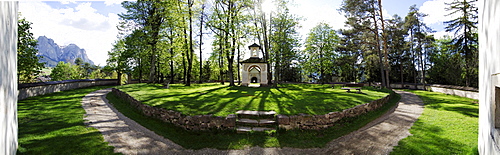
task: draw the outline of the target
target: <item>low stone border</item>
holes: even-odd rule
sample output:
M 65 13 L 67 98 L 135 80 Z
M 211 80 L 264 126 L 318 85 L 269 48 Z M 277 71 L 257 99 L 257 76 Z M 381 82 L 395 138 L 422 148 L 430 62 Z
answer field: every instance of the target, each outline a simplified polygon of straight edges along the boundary
M 334 123 L 344 118 L 349 117 L 355 117 L 377 109 L 379 108 L 389 101 L 393 97 L 393 93 L 383 98 L 372 101 L 371 102 L 356 106 L 352 108 L 346 109 L 341 112 L 331 112 L 327 114 L 321 115 L 314 115 L 302 114 L 290 116 L 282 115 L 281 114 L 277 115 L 277 120 L 279 127 L 287 130 L 292 129 L 312 129 L 316 130 L 328 128 L 334 125 Z
M 207 115 L 202 115 L 188 116 L 176 111 L 146 105 L 137 100 L 126 93 L 112 87 L 112 93 L 125 100 L 132 106 L 140 111 L 145 115 L 151 117 L 170 123 L 188 130 L 206 130 L 219 129 L 223 130 L 230 129 L 234 129 L 236 124 L 236 114 L 230 114 L 226 117 Z M 392 93 L 385 97 L 360 105 L 356 106 L 352 108 L 346 109 L 341 112 L 332 112 L 322 115 L 314 115 L 302 114 L 289 116 L 280 114 L 276 116 L 276 118 L 279 128 L 290 129 L 304 129 L 308 130 L 312 129 L 316 130 L 323 129 L 333 126 L 335 122 L 344 118 L 351 117 L 355 117 L 377 109 L 379 108 L 389 101 L 389 99 L 393 97 L 394 93 Z
M 34 83 L 20 84 L 18 86 L 18 100 L 22 100 L 27 98 L 30 97 L 36 96 L 43 95 L 56 92 L 81 88 L 95 86 L 112 85 L 116 85 L 117 83 L 117 79 L 84 79 L 80 80 L 74 80 L 54 81 Z

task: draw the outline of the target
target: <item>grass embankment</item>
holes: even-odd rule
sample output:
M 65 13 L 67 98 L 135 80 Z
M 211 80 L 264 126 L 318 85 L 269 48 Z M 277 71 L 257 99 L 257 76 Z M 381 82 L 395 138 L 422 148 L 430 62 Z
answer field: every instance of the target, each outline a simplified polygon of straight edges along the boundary
M 239 110 L 251 110 L 268 111 L 273 110 L 280 114 L 295 115 L 300 113 L 313 114 L 325 114 L 334 111 L 340 111 L 384 97 L 390 93 L 377 91 L 373 89 L 367 88 L 362 90 L 363 93 L 348 93 L 344 90 L 338 89 L 332 89 L 330 85 L 304 84 L 288 84 L 282 85 L 278 88 L 262 87 L 258 88 L 240 87 L 230 87 L 227 85 L 221 85 L 217 83 L 209 83 L 205 84 L 194 84 L 188 87 L 178 84 L 172 84 L 169 89 L 162 88 L 162 85 L 140 84 L 124 85 L 117 88 L 127 93 L 144 104 L 177 111 L 187 115 L 201 115 L 212 114 L 216 116 L 226 116 L 234 113 Z
M 103 89 L 108 87 L 92 87 L 60 92 L 50 94 L 41 96 L 27 98 L 18 102 L 18 116 L 19 130 L 18 139 L 19 145 L 18 154 L 113 154 L 113 147 L 107 145 L 98 129 L 85 127 L 83 117 L 85 111 L 82 107 L 82 98 L 89 93 L 98 90 Z
M 190 149 L 214 148 L 221 149 L 241 149 L 254 146 L 267 147 L 287 147 L 302 148 L 323 147 L 332 140 L 356 130 L 382 115 L 399 101 L 399 94 L 379 110 L 368 113 L 358 117 L 345 119 L 341 120 L 334 126 L 328 129 L 316 131 L 294 130 L 285 131 L 281 130 L 274 132 L 258 132 L 238 134 L 234 131 L 187 131 L 171 124 L 147 117 L 143 115 L 123 100 L 110 93 L 107 98 L 121 113 L 134 120 L 143 126 L 184 147 Z M 306 111 L 301 111 L 294 105 L 301 106 L 307 106 L 299 102 L 285 103 L 279 102 L 279 104 L 288 106 L 285 108 L 294 110 L 287 110 L 278 108 L 274 109 L 271 108 L 267 109 L 267 106 L 272 107 L 270 102 L 277 99 L 272 97 L 280 98 L 288 95 L 296 98 L 302 94 L 311 98 L 312 92 L 307 92 L 316 89 L 326 89 L 318 86 L 299 86 L 305 89 L 303 93 L 298 92 L 290 93 L 284 88 L 279 88 L 283 93 L 278 94 L 279 90 L 275 90 L 268 88 L 238 88 L 209 86 L 209 89 L 215 89 L 223 92 L 210 91 L 204 90 L 208 93 L 222 94 L 226 91 L 226 93 L 235 96 L 246 98 L 246 96 L 236 95 L 236 93 L 254 94 L 262 97 L 268 94 L 267 99 L 255 98 L 250 98 L 258 101 L 255 108 L 259 108 L 260 102 L 264 101 L 265 110 L 274 110 L 282 112 L 306 112 L 314 107 L 308 105 Z M 143 85 L 135 86 L 135 89 L 148 92 L 153 91 L 155 95 L 174 97 L 172 94 L 154 92 L 158 90 L 157 86 Z M 344 94 L 348 98 L 355 98 L 355 95 L 364 95 L 362 94 L 346 93 L 343 89 L 341 94 L 336 94 L 338 98 L 342 98 Z M 303 98 L 301 102 L 306 102 L 315 106 L 323 106 L 327 103 L 318 104 Z M 196 91 L 186 92 L 186 98 L 191 95 L 196 96 L 201 88 Z M 368 94 L 387 94 L 381 92 L 362 90 Z M 298 86 L 291 85 L 287 85 L 289 91 L 297 88 Z M 172 91 L 176 94 L 180 94 L 184 91 L 189 91 L 183 89 L 176 91 Z M 235 101 L 243 101 L 233 97 L 227 97 Z M 208 98 L 222 97 L 217 94 Z M 336 90 L 328 93 L 335 94 Z M 181 89 L 175 87 L 171 90 Z M 310 99 L 316 101 L 320 99 Z M 193 102 L 193 104 L 198 104 L 198 102 Z M 247 106 L 253 104 L 243 104 Z M 142 96 L 143 100 L 147 97 Z M 142 90 L 141 87 L 147 87 Z M 186 100 L 181 98 L 177 100 Z M 318 110 L 314 112 L 320 113 Z
M 419 97 L 424 101 L 425 108 L 422 114 L 414 124 L 410 130 L 412 135 L 400 141 L 398 146 L 396 146 L 391 154 L 473 154 L 477 154 L 478 122 L 478 104 L 477 100 L 439 93 L 422 91 L 410 91 L 420 96 Z

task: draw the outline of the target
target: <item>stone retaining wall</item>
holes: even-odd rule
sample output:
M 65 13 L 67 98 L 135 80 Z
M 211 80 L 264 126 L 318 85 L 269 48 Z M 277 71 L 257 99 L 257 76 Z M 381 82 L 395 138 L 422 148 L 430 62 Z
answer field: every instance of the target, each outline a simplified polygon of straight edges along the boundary
M 434 92 L 438 92 L 453 95 L 469 98 L 478 100 L 479 98 L 479 93 L 477 88 L 465 87 L 458 86 L 442 85 L 434 84 L 430 86 L 430 89 Z
M 146 105 L 137 100 L 126 93 L 114 88 L 111 90 L 114 94 L 128 102 L 130 105 L 139 110 L 145 115 L 151 117 L 170 123 L 188 130 L 200 130 L 223 129 L 221 130 L 230 129 L 234 129 L 236 124 L 236 114 L 230 114 L 226 117 L 215 116 L 211 115 L 202 115 L 188 116 L 176 111 Z M 341 112 L 332 112 L 322 115 L 314 115 L 302 114 L 290 116 L 278 114 L 276 118 L 279 128 L 290 129 L 315 129 L 313 130 L 324 129 L 330 127 L 337 121 L 347 117 L 355 117 L 377 109 L 379 108 L 389 101 L 393 94 L 390 94 L 383 98 L 348 109 L 346 109 Z
M 236 122 L 236 114 L 231 114 L 226 117 L 215 116 L 211 115 L 204 115 L 188 116 L 178 112 L 172 110 L 168 110 L 143 104 L 139 101 L 127 94 L 117 89 L 113 88 L 112 92 L 119 97 L 127 101 L 130 105 L 139 110 L 145 115 L 151 117 L 170 123 L 183 128 L 187 130 L 199 130 L 220 129 L 224 130 L 225 129 L 234 129 Z
M 389 101 L 389 100 L 394 94 L 390 94 L 383 98 L 376 100 L 360 105 L 356 106 L 352 108 L 346 109 L 341 112 L 331 112 L 327 114 L 321 115 L 314 115 L 302 114 L 290 116 L 282 115 L 281 114 L 277 115 L 277 120 L 279 127 L 287 130 L 292 129 L 313 129 L 315 130 L 328 128 L 334 125 L 334 123 L 344 118 L 349 117 L 355 117 L 377 109 L 379 108 Z
M 116 85 L 118 80 L 114 79 L 86 79 L 84 80 L 73 80 L 55 81 L 35 83 L 24 84 L 20 84 L 18 87 L 18 100 L 27 99 L 25 98 L 41 95 L 57 92 L 66 90 L 70 90 L 80 88 L 93 86 L 112 85 Z

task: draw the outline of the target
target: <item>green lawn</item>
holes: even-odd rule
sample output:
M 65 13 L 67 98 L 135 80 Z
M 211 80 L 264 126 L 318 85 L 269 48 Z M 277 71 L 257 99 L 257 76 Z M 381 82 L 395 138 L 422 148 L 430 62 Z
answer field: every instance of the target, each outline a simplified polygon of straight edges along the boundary
M 217 130 L 211 131 L 188 131 L 168 123 L 165 123 L 159 120 L 150 118 L 143 115 L 123 100 L 110 93 L 107 98 L 118 110 L 126 116 L 134 120 L 143 126 L 168 139 L 188 149 L 216 148 L 219 149 L 241 149 L 254 146 L 267 147 L 286 147 L 303 148 L 324 147 L 328 142 L 358 129 L 382 115 L 399 101 L 399 94 L 387 104 L 378 110 L 353 118 L 349 118 L 338 121 L 333 127 L 323 130 L 316 131 L 314 130 L 288 130 L 290 131 L 279 130 L 276 132 L 259 132 L 239 134 L 234 131 L 221 131 Z
M 476 100 L 434 92 L 420 91 L 410 91 L 417 94 L 425 102 L 425 108 L 422 114 L 409 131 L 412 135 L 400 141 L 398 146 L 396 146 L 391 154 L 473 154 L 477 154 L 478 120 L 478 102 Z
M 89 93 L 98 90 L 106 88 L 107 87 L 92 87 L 67 91 L 29 98 L 18 102 L 18 114 L 19 132 L 18 136 L 19 144 L 18 154 L 113 154 L 113 147 L 107 145 L 99 131 L 94 128 L 85 127 L 83 117 L 85 112 L 81 104 L 82 98 Z
M 87 94 L 108 87 L 93 87 L 89 88 L 79 89 L 32 97 L 18 102 L 19 144 L 18 154 L 113 154 L 113 147 L 107 145 L 99 131 L 93 128 L 89 128 L 84 125 L 83 116 L 85 112 L 81 105 L 82 98 Z M 323 147 L 327 142 L 358 129 L 367 123 L 381 115 L 397 102 L 397 98 L 393 99 L 390 104 L 385 105 L 381 110 L 368 113 L 358 117 L 341 120 L 333 127 L 326 130 L 314 131 L 305 131 L 299 130 L 267 132 L 259 133 L 238 134 L 233 131 L 188 131 L 160 121 L 143 116 L 124 102 L 110 94 L 108 97 L 120 111 L 144 126 L 188 149 L 214 148 L 223 149 L 240 149 L 251 146 L 272 147 L 294 147 L 298 148 Z M 299 98 L 301 93 L 296 91 L 304 90 L 303 96 L 310 96 L 316 93 L 324 95 L 336 94 L 340 96 L 344 95 L 348 99 L 354 99 L 358 97 L 363 100 L 351 100 L 357 104 L 343 106 L 352 106 L 363 103 L 370 98 L 370 94 L 378 94 L 377 99 L 388 94 L 371 90 L 363 90 L 365 94 L 347 93 L 340 89 L 333 90 L 327 85 L 288 85 L 284 88 L 275 89 L 263 88 L 229 87 L 216 84 L 194 85 L 188 89 L 181 89 L 181 85 L 172 85 L 170 91 L 196 99 L 193 94 L 207 95 L 213 92 L 220 95 L 227 93 L 231 95 L 240 92 L 247 94 L 255 94 L 251 96 L 243 96 L 242 98 L 257 100 L 257 109 L 260 105 L 268 107 L 270 100 L 286 100 L 286 95 L 295 96 L 295 99 Z M 152 90 L 150 95 L 168 96 L 170 94 L 160 91 L 166 91 L 157 85 L 144 85 L 145 89 L 136 85 L 129 85 L 128 90 L 139 89 L 145 91 L 141 94 L 148 94 L 147 89 Z M 322 112 L 307 109 L 301 111 L 289 104 L 286 110 L 281 111 L 305 112 L 312 111 L 318 113 Z M 301 103 L 293 102 L 305 108 L 315 109 L 306 106 Z M 328 96 L 321 100 L 335 99 Z M 302 102 L 313 103 L 302 98 Z M 262 98 L 266 93 L 268 98 Z M 217 96 L 207 97 L 214 99 Z M 280 110 L 277 108 L 269 110 Z M 187 99 L 178 99 L 184 101 Z M 236 101 L 240 101 L 234 97 Z
M 338 88 L 332 89 L 330 85 L 307 84 L 288 84 L 282 85 L 278 88 L 263 87 L 259 88 L 239 87 L 230 87 L 226 85 L 221 85 L 217 83 L 209 83 L 205 84 L 193 84 L 193 86 L 187 87 L 180 84 L 172 84 L 169 89 L 162 88 L 162 85 L 140 84 L 133 84 L 116 87 L 127 93 L 144 104 L 160 107 L 181 112 L 187 115 L 193 115 L 212 114 L 218 116 L 226 116 L 240 110 L 255 110 L 266 111 L 273 110 L 280 114 L 295 115 L 300 113 L 315 114 L 324 114 L 335 111 L 340 111 L 384 97 L 390 93 L 375 90 L 367 87 L 361 91 L 364 93 L 348 93 L 344 90 Z

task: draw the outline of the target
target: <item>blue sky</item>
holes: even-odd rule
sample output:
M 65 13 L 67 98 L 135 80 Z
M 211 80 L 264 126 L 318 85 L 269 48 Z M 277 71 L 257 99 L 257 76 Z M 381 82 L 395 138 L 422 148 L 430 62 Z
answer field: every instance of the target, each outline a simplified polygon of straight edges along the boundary
M 118 32 L 115 26 L 119 23 L 118 14 L 125 11 L 120 5 L 120 1 L 115 0 L 113 1 L 51 1 L 47 2 L 37 1 L 21 1 L 18 6 L 22 16 L 33 23 L 32 28 L 35 37 L 44 35 L 55 40 L 56 43 L 63 46 L 73 43 L 86 50 L 89 58 L 97 64 L 104 65 L 107 58 L 107 52 L 112 48 L 112 44 L 115 40 Z M 298 31 L 304 40 L 308 31 L 320 22 L 327 23 L 336 29 L 344 27 L 345 18 L 338 10 L 343 0 L 295 0 L 290 7 L 290 12 L 305 18 L 301 23 L 302 28 Z M 436 36 L 439 37 L 445 35 L 442 22 L 451 19 L 446 14 L 444 2 L 451 2 L 451 0 L 382 0 L 383 4 L 384 12 L 386 18 L 392 17 L 393 14 L 397 14 L 402 17 L 406 16 L 410 6 L 414 4 L 419 7 L 422 12 L 430 15 L 424 18 L 424 22 L 436 31 Z M 209 43 L 205 43 L 202 49 L 208 53 L 212 50 Z

